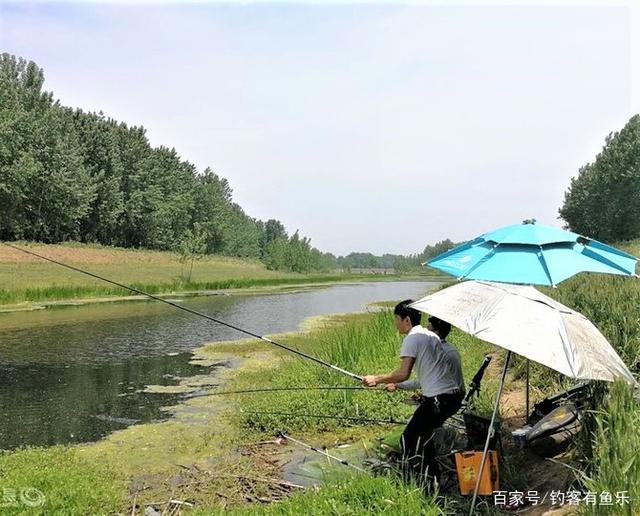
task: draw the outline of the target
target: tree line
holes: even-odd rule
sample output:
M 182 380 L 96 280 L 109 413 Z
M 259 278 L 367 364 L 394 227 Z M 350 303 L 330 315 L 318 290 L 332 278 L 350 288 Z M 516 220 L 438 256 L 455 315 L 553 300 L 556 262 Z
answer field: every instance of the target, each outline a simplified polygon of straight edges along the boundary
M 589 163 L 580 168 L 577 176 L 572 179 L 559 212 L 560 216 L 572 231 L 606 242 L 622 241 L 640 238 L 640 115 L 634 115 L 620 131 L 608 135 L 602 150 L 596 157 L 593 163 Z
M 130 126 L 98 113 L 89 113 L 63 106 L 43 89 L 44 73 L 35 63 L 5 53 L 0 55 L 0 230 L 1 240 L 29 240 L 50 243 L 69 241 L 92 242 L 113 246 L 183 251 L 188 254 L 216 254 L 259 259 L 275 268 L 300 272 L 330 269 L 336 258 L 311 247 L 309 239 L 297 235 L 288 235 L 282 223 L 274 219 L 265 222 L 250 217 L 232 198 L 232 191 L 228 181 L 207 168 L 200 174 L 190 162 L 181 159 L 174 149 L 165 147 L 151 148 L 143 126 Z
M 27 240 L 48 243 L 75 241 L 122 247 L 178 251 L 192 266 L 195 258 L 209 253 L 262 260 L 269 269 L 302 272 L 359 268 L 394 268 L 400 272 L 418 269 L 437 250 L 446 250 L 453 244 L 447 240 L 426 248 L 422 253 L 408 256 L 387 254 L 376 257 L 370 253 L 352 253 L 344 257 L 322 252 L 311 246 L 310 239 L 295 231 L 291 236 L 277 219 L 263 221 L 250 217 L 233 199 L 229 181 L 208 168 L 199 173 L 194 165 L 182 159 L 173 148 L 151 146 L 143 126 L 131 126 L 104 115 L 64 106 L 44 89 L 44 71 L 33 62 L 3 52 L 0 59 L 0 240 Z
M 384 254 L 381 256 L 376 256 L 371 253 L 351 253 L 343 257 L 338 257 L 336 261 L 339 267 L 345 270 L 348 270 L 356 268 L 361 269 L 393 269 L 397 272 L 409 272 L 423 270 L 423 263 L 440 254 L 449 250 L 457 245 L 449 239 L 445 239 L 433 245 L 427 245 L 421 253 L 406 255 Z

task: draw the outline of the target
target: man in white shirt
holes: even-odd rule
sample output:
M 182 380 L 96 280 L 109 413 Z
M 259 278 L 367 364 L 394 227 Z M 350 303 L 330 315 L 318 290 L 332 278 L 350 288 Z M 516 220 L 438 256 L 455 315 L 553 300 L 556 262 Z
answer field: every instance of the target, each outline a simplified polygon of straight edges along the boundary
M 404 337 L 400 353 L 401 362 L 399 368 L 390 373 L 382 375 L 368 375 L 363 377 L 363 384 L 369 387 L 374 387 L 379 384 L 387 384 L 387 389 L 404 388 L 421 388 L 423 394 L 420 398 L 420 404 L 403 432 L 401 440 L 404 463 L 407 471 L 417 475 L 421 481 L 431 481 L 439 476 L 439 469 L 435 456 L 435 449 L 432 440 L 433 430 L 443 424 L 446 419 L 458 411 L 464 397 L 464 385 L 460 355 L 456 348 L 446 341 L 451 328 L 450 324 L 434 317 L 429 318 L 429 325 L 426 329 L 421 326 L 421 312 L 409 307 L 413 300 L 405 300 L 398 304 L 394 310 L 396 328 Z M 407 381 L 415 368 L 417 381 Z

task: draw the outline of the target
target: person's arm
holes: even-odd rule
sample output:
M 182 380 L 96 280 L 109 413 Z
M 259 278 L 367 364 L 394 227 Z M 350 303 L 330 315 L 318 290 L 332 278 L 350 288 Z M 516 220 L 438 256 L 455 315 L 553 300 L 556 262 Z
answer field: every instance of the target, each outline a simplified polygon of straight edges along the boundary
M 415 380 L 407 380 L 403 382 L 397 383 L 392 383 L 386 384 L 386 390 L 390 392 L 394 392 L 398 389 L 405 390 L 419 390 L 421 387 L 419 381 L 414 379 Z
M 414 357 L 403 356 L 401 359 L 400 366 L 394 371 L 390 373 L 382 375 L 368 375 L 363 377 L 362 383 L 368 387 L 374 387 L 378 384 L 400 383 L 408 379 L 411 373 L 415 359 Z
M 406 390 L 417 390 L 421 388 L 421 386 L 418 380 L 414 379 L 412 380 L 407 380 L 399 383 L 395 386 L 399 389 Z

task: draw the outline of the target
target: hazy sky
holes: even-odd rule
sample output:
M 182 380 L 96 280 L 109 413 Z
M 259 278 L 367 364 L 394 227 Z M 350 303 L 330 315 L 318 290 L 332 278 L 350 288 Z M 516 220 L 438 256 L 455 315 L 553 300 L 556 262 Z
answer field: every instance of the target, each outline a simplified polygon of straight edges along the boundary
M 0 4 L 0 49 L 36 62 L 45 70 L 45 87 L 66 105 L 104 113 L 129 124 L 145 126 L 151 145 L 175 147 L 180 156 L 203 170 L 207 165 L 229 180 L 236 200 L 252 217 L 280 219 L 290 232 L 299 229 L 320 250 L 343 254 L 353 251 L 413 253 L 440 239 L 464 240 L 499 226 L 531 218 L 558 226 L 557 212 L 571 177 L 599 152 L 609 131 L 619 130 L 638 108 L 637 73 L 631 66 L 638 30 L 637 11 L 623 5 L 585 6 L 377 5 L 209 3 L 186 5 L 21 3 Z

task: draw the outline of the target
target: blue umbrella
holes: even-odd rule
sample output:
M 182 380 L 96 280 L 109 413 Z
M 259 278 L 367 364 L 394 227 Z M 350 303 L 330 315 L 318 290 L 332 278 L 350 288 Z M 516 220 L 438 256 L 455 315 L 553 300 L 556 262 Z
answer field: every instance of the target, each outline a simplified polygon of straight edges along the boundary
M 569 231 L 529 221 L 505 227 L 484 234 L 430 260 L 424 264 L 436 268 L 461 279 L 471 279 L 523 284 L 555 286 L 562 281 L 580 272 L 593 272 L 635 276 L 637 258 L 631 255 L 595 240 L 590 239 Z

